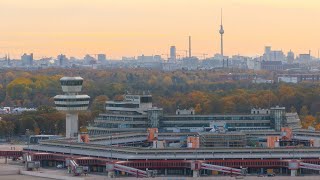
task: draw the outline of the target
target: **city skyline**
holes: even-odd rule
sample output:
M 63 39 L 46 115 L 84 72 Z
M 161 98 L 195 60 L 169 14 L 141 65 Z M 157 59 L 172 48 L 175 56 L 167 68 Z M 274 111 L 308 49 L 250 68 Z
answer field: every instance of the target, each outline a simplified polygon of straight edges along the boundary
M 317 56 L 319 36 L 317 36 L 320 26 L 316 21 L 315 17 L 320 15 L 320 2 L 313 0 L 302 1 L 296 0 L 284 0 L 280 2 L 275 0 L 263 1 L 244 0 L 214 1 L 205 0 L 199 1 L 166 0 L 149 2 L 145 0 L 130 1 L 122 0 L 115 2 L 110 0 L 78 1 L 72 0 L 65 2 L 61 0 L 55 1 L 45 1 L 33 0 L 26 2 L 21 2 L 17 0 L 1 0 L 0 5 L 1 22 L 0 29 L 0 56 L 9 53 L 11 58 L 18 58 L 24 53 L 34 52 L 37 59 L 43 56 L 55 56 L 60 53 L 82 57 L 86 54 L 103 53 L 114 59 L 118 59 L 122 56 L 136 56 L 142 54 L 150 55 L 161 54 L 169 54 L 169 47 L 174 44 L 178 50 L 188 50 L 188 35 L 192 36 L 192 45 L 194 54 L 206 53 L 210 56 L 220 52 L 220 11 L 223 7 L 224 15 L 224 50 L 226 55 L 239 54 L 251 56 L 263 53 L 263 46 L 270 45 L 274 48 L 287 52 L 291 49 L 297 53 L 308 53 L 310 49 L 313 56 Z

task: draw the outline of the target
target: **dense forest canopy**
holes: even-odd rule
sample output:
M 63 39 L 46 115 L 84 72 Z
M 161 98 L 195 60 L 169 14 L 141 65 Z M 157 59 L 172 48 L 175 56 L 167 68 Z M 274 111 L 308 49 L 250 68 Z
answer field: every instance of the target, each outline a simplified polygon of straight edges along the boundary
M 177 108 L 195 108 L 197 114 L 201 114 L 248 113 L 251 108 L 267 108 L 277 105 L 286 107 L 287 111 L 297 111 L 303 120 L 303 125 L 306 127 L 310 125 L 318 127 L 320 120 L 320 84 L 314 83 L 286 84 L 279 83 L 269 84 L 255 84 L 248 80 L 232 81 L 234 80 L 225 80 L 222 76 L 231 73 L 245 73 L 241 71 L 236 72 L 234 71 L 184 71 L 166 72 L 154 70 L 138 69 L 124 69 L 102 70 L 80 69 L 47 69 L 34 71 L 8 70 L 0 72 L 0 100 L 1 106 L 15 106 L 32 107 L 36 108 L 43 107 L 49 108 L 54 107 L 53 98 L 55 95 L 63 93 L 58 79 L 64 76 L 80 76 L 84 78 L 83 94 L 88 94 L 91 98 L 90 111 L 82 114 L 82 122 L 84 125 L 90 122 L 98 113 L 103 111 L 105 99 L 120 99 L 119 95 L 125 94 L 127 92 L 135 93 L 150 92 L 153 96 L 153 102 L 155 106 L 164 108 L 165 113 L 174 113 Z M 52 134 L 61 133 L 59 129 L 63 128 L 63 122 L 55 122 L 54 118 L 64 120 L 63 114 L 52 110 L 49 114 L 41 111 L 22 116 L 17 114 L 15 117 L 7 116 L 3 116 L 0 122 L 0 127 L 5 125 L 14 129 L 14 133 L 22 133 L 26 127 L 18 128 L 21 124 L 40 131 L 45 131 Z M 57 127 L 56 123 L 60 124 L 57 131 L 49 127 Z M 247 74 L 253 74 L 258 72 L 248 71 Z M 46 121 L 45 125 L 40 125 L 42 121 Z M 47 117 L 51 115 L 57 118 Z M 266 74 L 266 72 L 259 72 Z

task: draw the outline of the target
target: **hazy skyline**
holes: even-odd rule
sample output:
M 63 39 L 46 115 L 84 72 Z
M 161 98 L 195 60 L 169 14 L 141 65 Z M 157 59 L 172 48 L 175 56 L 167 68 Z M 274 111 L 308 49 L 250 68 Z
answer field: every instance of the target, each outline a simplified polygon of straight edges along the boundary
M 142 54 L 148 55 L 169 53 L 169 46 L 176 45 L 179 50 L 187 49 L 188 35 L 192 36 L 193 53 L 207 53 L 211 56 L 220 52 L 219 28 L 220 22 L 220 9 L 223 8 L 224 18 L 224 47 L 225 55 L 239 54 L 248 55 L 262 54 L 264 45 L 270 45 L 275 49 L 281 49 L 286 52 L 291 49 L 297 53 L 308 53 L 309 48 L 316 57 L 320 40 L 320 23 L 318 19 L 320 15 L 320 1 L 316 0 L 190 0 L 44 0 L 0 0 L 0 56 L 8 52 L 14 57 L 19 57 L 24 52 L 28 53 L 33 52 L 36 58 L 44 56 L 55 56 L 60 53 L 81 57 L 85 54 L 106 53 L 108 57 L 117 58 L 124 56 L 136 56 Z

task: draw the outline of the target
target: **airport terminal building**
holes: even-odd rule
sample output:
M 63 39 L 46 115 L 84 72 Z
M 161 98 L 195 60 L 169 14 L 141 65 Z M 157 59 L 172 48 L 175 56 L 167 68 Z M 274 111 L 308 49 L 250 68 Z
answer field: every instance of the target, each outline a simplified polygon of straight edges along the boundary
M 90 135 L 98 135 L 121 132 L 146 132 L 148 128 L 158 128 L 160 132 L 213 132 L 217 125 L 223 125 L 229 131 L 248 131 L 252 130 L 257 131 L 271 131 L 280 132 L 282 127 L 290 127 L 294 129 L 300 127 L 300 121 L 299 117 L 292 113 L 286 113 L 285 108 L 276 106 L 269 109 L 252 109 L 250 113 L 246 114 L 226 114 L 220 115 L 216 114 L 210 115 L 196 115 L 193 109 L 187 110 L 177 110 L 175 115 L 168 115 L 164 113 L 162 108 L 154 107 L 152 105 L 152 95 L 128 95 L 130 94 L 124 96 L 124 101 L 106 101 L 106 113 L 100 114 L 88 128 Z

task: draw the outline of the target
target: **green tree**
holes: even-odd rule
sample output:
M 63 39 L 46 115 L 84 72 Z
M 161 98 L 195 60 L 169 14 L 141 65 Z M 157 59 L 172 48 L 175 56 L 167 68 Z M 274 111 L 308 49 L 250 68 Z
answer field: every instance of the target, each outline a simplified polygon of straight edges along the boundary
M 297 112 L 296 108 L 293 106 L 291 106 L 290 111 L 292 113 L 293 113 Z
M 299 112 L 300 117 L 304 118 L 305 117 L 309 114 L 309 110 L 308 110 L 307 106 L 303 106 L 300 110 L 300 114 Z

